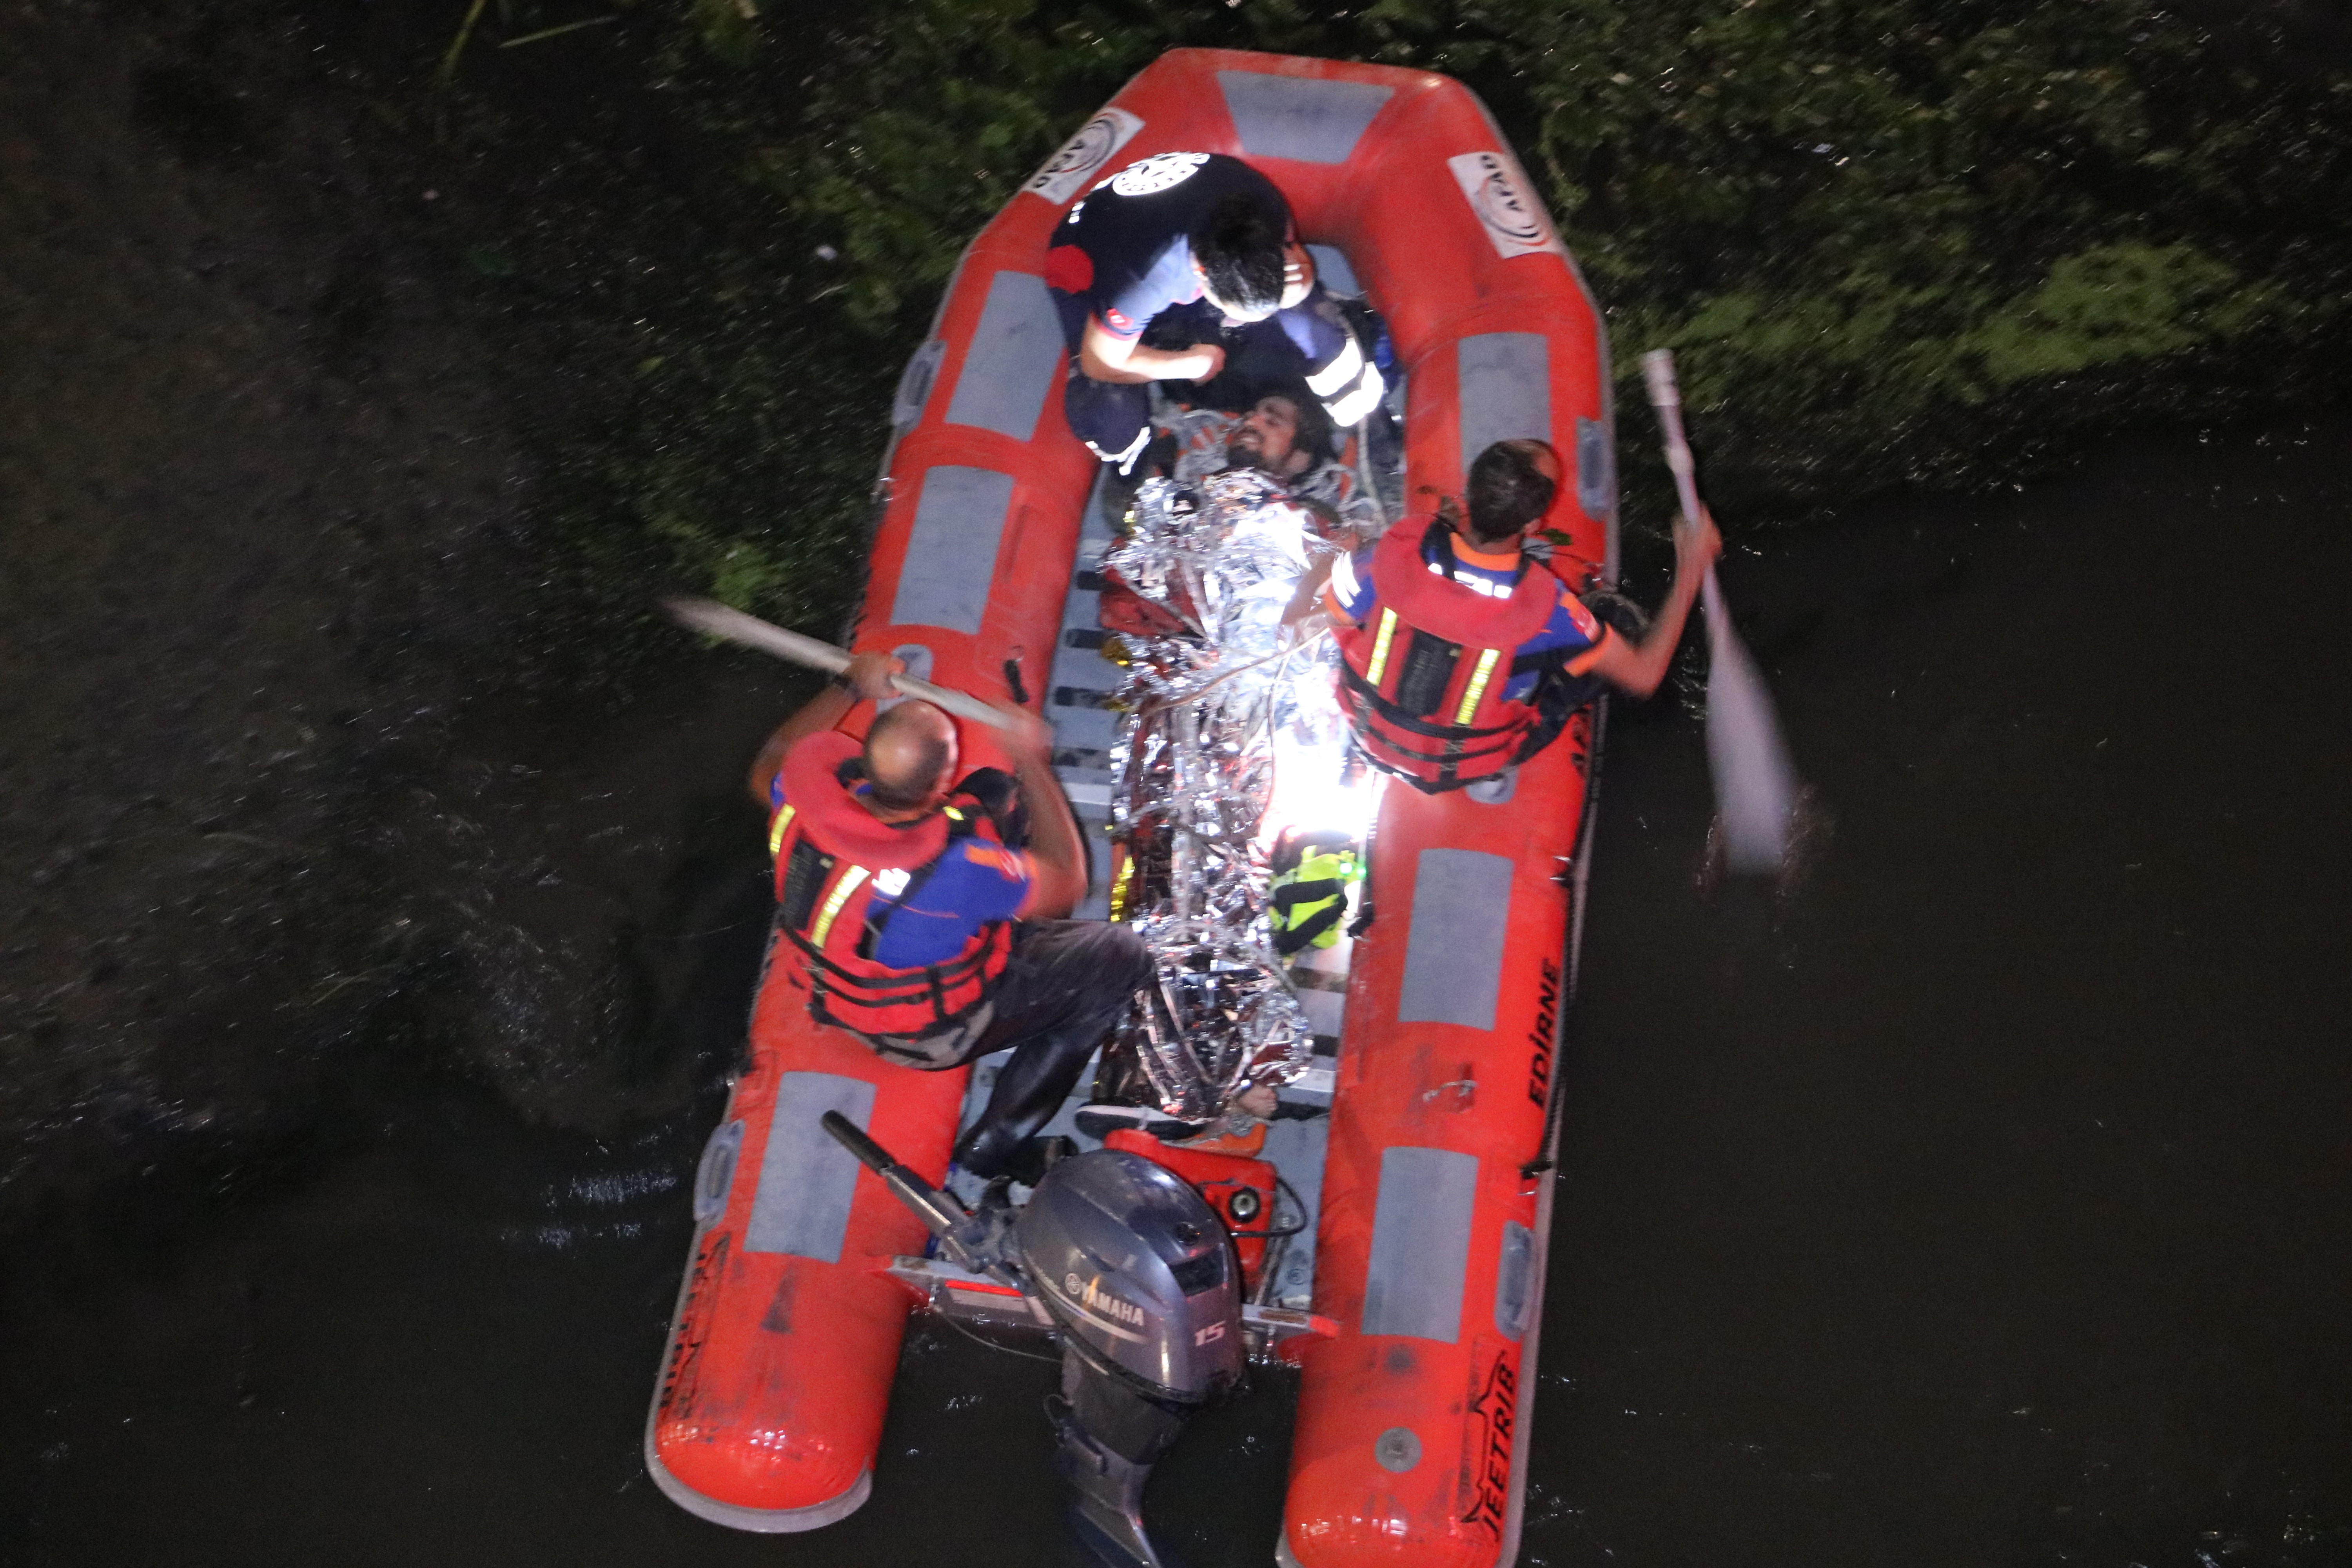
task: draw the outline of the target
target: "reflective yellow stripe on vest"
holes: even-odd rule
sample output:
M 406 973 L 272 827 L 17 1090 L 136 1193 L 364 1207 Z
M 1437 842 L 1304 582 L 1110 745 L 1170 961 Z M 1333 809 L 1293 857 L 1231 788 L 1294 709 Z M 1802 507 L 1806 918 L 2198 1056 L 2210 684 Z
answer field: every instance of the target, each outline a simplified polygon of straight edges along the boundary
M 869 871 L 861 866 L 848 865 L 843 871 L 823 906 L 810 934 L 811 945 L 822 948 L 835 919 L 848 900 L 868 877 Z
M 1454 726 L 1464 726 L 1467 724 L 1477 707 L 1503 650 L 1490 648 L 1483 651 L 1474 675 L 1467 686 L 1454 718 Z
M 1108 895 L 1109 918 L 1113 921 L 1126 921 L 1128 912 L 1127 902 L 1136 864 L 1131 857 L 1122 856 L 1119 870 Z
M 786 831 L 796 814 L 796 808 L 786 803 L 778 812 L 772 823 L 769 845 L 772 860 L 779 854 L 782 839 Z
M 1393 610 L 1383 607 L 1365 679 L 1368 684 L 1376 689 L 1380 686 L 1398 617 Z

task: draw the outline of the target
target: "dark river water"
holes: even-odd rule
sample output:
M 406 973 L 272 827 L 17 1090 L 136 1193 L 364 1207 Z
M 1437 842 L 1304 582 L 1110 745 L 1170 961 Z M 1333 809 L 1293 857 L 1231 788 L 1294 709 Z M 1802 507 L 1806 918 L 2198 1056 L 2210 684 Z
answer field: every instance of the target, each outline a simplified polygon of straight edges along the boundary
M 1822 826 L 1789 888 L 1708 888 L 1701 875 L 1709 802 L 1699 726 L 1670 696 L 1612 723 L 1572 1056 L 1565 1172 L 1544 1329 L 1526 1556 L 1528 1564 L 2336 1564 L 2352 1563 L 2352 959 L 2343 812 L 2352 656 L 2341 604 L 2352 570 L 2352 419 L 2334 415 L 2251 430 L 2162 432 L 2113 443 L 2063 478 L 1993 500 L 1886 504 L 1735 556 L 1725 585 L 1776 689 Z M 719 1105 L 715 1071 L 693 1114 L 601 1141 L 534 1128 L 492 1094 L 427 1076 L 389 1087 L 368 1125 L 279 1180 L 222 1194 L 151 1184 L 73 1226 L 18 1238 L 0 1311 L 0 1560 L 11 1564 L 1065 1563 L 1040 1405 L 1049 1370 L 919 1326 L 910 1338 L 873 1500 L 848 1522 L 803 1538 L 755 1539 L 699 1523 L 659 1498 L 638 1461 L 640 1428 L 689 1226 L 682 1180 Z M 1197 1568 L 1271 1561 L 1292 1388 L 1279 1378 L 1197 1424 L 1153 1490 L 1157 1528 Z M 757 956 L 757 824 L 743 819 L 740 853 L 706 871 L 734 923 L 660 936 L 706 944 L 705 1003 L 667 1048 L 723 1058 Z

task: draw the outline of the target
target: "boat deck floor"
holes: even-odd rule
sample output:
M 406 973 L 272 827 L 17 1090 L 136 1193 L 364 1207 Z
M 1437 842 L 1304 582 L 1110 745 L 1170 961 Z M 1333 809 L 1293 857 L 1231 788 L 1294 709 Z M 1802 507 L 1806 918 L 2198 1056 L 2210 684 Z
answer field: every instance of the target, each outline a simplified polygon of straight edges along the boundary
M 1087 503 L 1076 563 L 1047 678 L 1045 715 L 1055 731 L 1055 764 L 1093 858 L 1094 887 L 1074 917 L 1098 921 L 1108 917 L 1110 757 L 1118 715 L 1108 703 L 1125 680 L 1124 671 L 1103 656 L 1098 614 L 1100 562 L 1114 538 L 1099 482 Z M 1343 934 L 1331 948 L 1307 950 L 1291 967 L 1291 979 L 1314 1030 L 1315 1054 L 1310 1067 L 1280 1094 L 1280 1110 L 1269 1124 L 1262 1157 L 1272 1163 L 1305 1211 L 1303 1228 L 1286 1239 L 1263 1298 L 1271 1306 L 1311 1308 L 1314 1254 L 1332 1087 L 1341 1034 L 1351 940 Z M 1042 1131 L 1071 1137 L 1082 1152 L 1102 1146 L 1076 1128 L 1075 1116 L 1091 1101 L 1095 1065 L 1090 1062 L 1076 1089 Z M 979 1119 L 1007 1051 L 977 1062 L 962 1108 L 962 1128 Z M 982 1183 L 960 1171 L 950 1173 L 949 1185 L 967 1205 L 977 1200 Z

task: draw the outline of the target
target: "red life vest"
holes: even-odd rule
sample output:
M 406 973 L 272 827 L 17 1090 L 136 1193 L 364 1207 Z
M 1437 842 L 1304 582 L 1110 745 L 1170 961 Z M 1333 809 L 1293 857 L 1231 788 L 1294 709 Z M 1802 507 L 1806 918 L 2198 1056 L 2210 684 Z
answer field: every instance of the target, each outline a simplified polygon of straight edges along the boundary
M 1423 559 L 1422 544 L 1436 520 L 1426 516 L 1403 520 L 1386 532 L 1373 549 L 1370 574 L 1376 604 L 1363 626 L 1339 628 L 1339 695 L 1349 714 L 1359 745 L 1371 763 L 1428 794 L 1443 793 L 1492 776 L 1515 761 L 1535 724 L 1538 711 L 1528 702 L 1503 700 L 1517 647 L 1542 630 L 1559 600 L 1560 583 L 1542 563 L 1522 557 L 1521 575 L 1507 597 L 1497 598 L 1434 570 Z
M 881 964 L 871 956 L 892 913 L 918 892 L 960 840 L 973 836 L 1000 847 L 1004 842 L 987 805 L 960 786 L 940 810 L 904 826 L 881 822 L 852 794 L 850 764 L 860 756 L 859 742 L 835 730 L 806 737 L 790 750 L 782 766 L 785 803 L 773 817 L 770 845 L 775 858 L 779 927 L 805 956 L 812 983 L 811 1012 L 819 1019 L 868 1037 L 922 1037 L 954 1024 L 982 1000 L 1010 955 L 1011 921 L 982 924 L 955 955 L 941 963 L 908 970 Z

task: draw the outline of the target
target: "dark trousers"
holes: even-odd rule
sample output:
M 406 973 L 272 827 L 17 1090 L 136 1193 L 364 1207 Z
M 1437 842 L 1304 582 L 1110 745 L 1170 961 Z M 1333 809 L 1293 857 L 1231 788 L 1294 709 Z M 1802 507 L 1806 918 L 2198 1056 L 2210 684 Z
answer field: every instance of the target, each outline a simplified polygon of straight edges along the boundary
M 1117 465 L 1124 476 L 1148 443 L 1150 431 L 1150 401 L 1148 384 L 1097 381 L 1084 374 L 1074 363 L 1065 384 L 1065 416 L 1073 434 L 1088 445 L 1101 460 Z
M 1015 928 L 1012 957 L 987 996 L 992 1016 L 971 1040 L 937 1066 L 954 1066 L 1010 1047 L 1013 1054 L 998 1073 L 985 1112 L 955 1146 L 956 1163 L 983 1177 L 1000 1174 L 1015 1152 L 1048 1121 L 1069 1095 L 1088 1057 L 1129 1011 L 1133 993 L 1151 976 L 1150 955 L 1130 926 L 1104 922 L 1061 920 L 1025 921 Z

